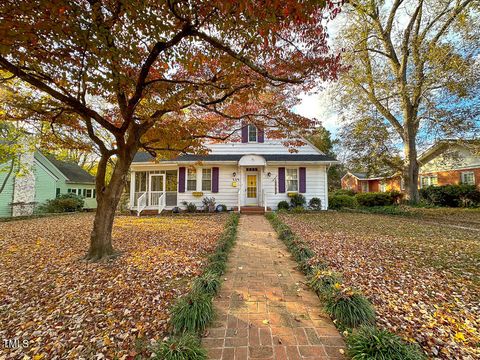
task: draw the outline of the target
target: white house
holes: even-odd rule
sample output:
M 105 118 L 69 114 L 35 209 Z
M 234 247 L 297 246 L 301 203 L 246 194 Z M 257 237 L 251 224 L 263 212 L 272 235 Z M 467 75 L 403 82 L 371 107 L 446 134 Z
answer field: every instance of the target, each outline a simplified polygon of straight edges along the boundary
M 305 144 L 292 153 L 284 144 L 285 140 L 267 139 L 263 131 L 252 125 L 247 125 L 236 136 L 238 141 L 205 144 L 211 152 L 203 156 L 190 154 L 182 155 L 172 160 L 155 161 L 150 154 L 141 152 L 136 155 L 131 166 L 130 199 L 130 209 L 139 212 L 146 210 L 160 211 L 182 205 L 184 201 L 194 203 L 198 206 L 202 206 L 202 200 L 206 197 L 214 197 L 217 204 L 224 204 L 229 209 L 244 209 L 252 207 L 264 210 L 268 208 L 275 209 L 280 201 L 287 200 L 292 193 L 302 193 L 306 198 L 307 202 L 314 197 L 320 198 L 323 210 L 328 208 L 327 168 L 337 162 L 334 158 L 327 156 L 305 140 Z

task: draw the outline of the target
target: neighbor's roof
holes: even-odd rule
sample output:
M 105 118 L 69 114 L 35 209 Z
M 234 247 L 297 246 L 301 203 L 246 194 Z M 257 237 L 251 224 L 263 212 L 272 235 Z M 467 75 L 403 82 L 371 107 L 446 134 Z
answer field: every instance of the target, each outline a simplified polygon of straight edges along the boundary
M 468 145 L 466 144 L 475 145 L 480 145 L 480 139 L 443 139 L 438 141 L 431 146 L 420 155 L 418 161 L 421 163 L 427 162 L 430 159 L 440 153 L 445 149 L 454 145 Z
M 47 159 L 68 179 L 68 182 L 77 183 L 95 183 L 95 178 L 77 164 L 73 162 L 68 162 L 59 160 L 52 155 L 48 154 L 44 154 Z
M 259 156 L 264 157 L 266 161 L 294 161 L 299 162 L 306 161 L 329 162 L 336 162 L 336 158 L 322 154 L 260 154 Z M 239 161 L 245 154 L 217 154 L 201 155 L 185 154 L 169 160 L 160 160 L 160 162 L 183 162 L 206 161 L 220 162 L 223 161 Z M 150 162 L 154 160 L 153 156 L 145 152 L 140 152 L 135 155 L 133 163 L 144 162 Z
M 368 174 L 364 172 L 352 172 L 348 171 L 342 178 L 348 175 L 351 175 L 355 177 L 360 180 L 378 180 L 387 179 L 392 177 L 396 175 L 384 176 L 368 176 Z

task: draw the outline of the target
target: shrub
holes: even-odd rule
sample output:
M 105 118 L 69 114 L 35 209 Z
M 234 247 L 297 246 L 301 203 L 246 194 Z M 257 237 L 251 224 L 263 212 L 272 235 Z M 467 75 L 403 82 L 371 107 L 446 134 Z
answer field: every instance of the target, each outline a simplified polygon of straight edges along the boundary
M 40 212 L 52 213 L 73 212 L 82 210 L 84 206 L 84 202 L 83 197 L 72 193 L 66 194 L 60 194 L 57 198 L 48 200 L 47 199 L 46 203 L 40 206 Z
M 358 193 L 355 197 L 359 206 L 371 207 L 374 206 L 386 206 L 394 204 L 394 197 L 388 192 L 372 192 L 368 193 Z
M 351 208 L 355 208 L 357 204 L 356 202 L 356 198 L 352 196 L 344 195 L 332 195 L 334 196 L 329 196 L 329 208 L 332 209 Z
M 460 185 L 431 186 L 420 189 L 420 197 L 429 204 L 437 206 L 458 207 L 464 207 L 480 205 L 480 191 L 473 185 L 465 185 Z
M 214 197 L 205 197 L 204 199 L 203 197 L 202 203 L 204 207 L 205 212 L 214 212 L 215 208 L 216 201 Z
M 363 326 L 346 338 L 348 354 L 352 360 L 420 360 L 427 359 L 417 344 L 409 344 L 405 342 L 398 336 L 387 331 L 378 329 L 371 326 Z
M 213 318 L 214 312 L 212 301 L 212 296 L 204 293 L 197 292 L 193 292 L 179 299 L 172 310 L 171 323 L 173 328 L 173 332 L 177 334 L 181 332 L 195 332 L 204 330 L 205 328 Z
M 290 198 L 291 207 L 293 208 L 300 207 L 304 207 L 306 203 L 306 199 L 304 195 L 297 193 Z
M 338 189 L 332 194 L 335 195 L 340 195 L 355 196 L 357 194 L 354 190 L 348 189 Z
M 207 360 L 207 355 L 206 350 L 201 347 L 199 339 L 194 334 L 186 333 L 179 337 L 172 337 L 167 340 L 162 342 L 154 351 L 154 355 L 153 359 L 158 360 Z
M 193 284 L 193 291 L 207 294 L 213 296 L 217 294 L 220 287 L 221 283 L 220 279 L 218 275 L 212 272 L 207 271 L 200 277 L 195 280 Z
M 288 202 L 284 200 L 282 201 L 280 201 L 277 206 L 278 210 L 288 210 L 290 206 Z
M 336 286 L 341 283 L 341 277 L 338 273 L 326 270 L 322 270 L 318 269 L 309 279 L 308 283 L 310 287 L 314 290 L 321 299 L 326 299 L 332 296 L 336 290 Z
M 342 288 L 326 299 L 325 305 L 325 309 L 330 316 L 339 321 L 341 325 L 348 327 L 353 328 L 363 325 L 369 325 L 374 324 L 375 318 L 375 312 L 373 307 L 366 297 L 359 293 L 348 288 Z
M 193 213 L 197 211 L 197 206 L 192 202 L 183 201 L 182 204 L 183 205 L 186 207 L 186 211 L 190 213 Z
M 321 210 L 321 200 L 319 198 L 315 197 L 314 197 L 310 199 L 309 204 L 309 208 L 316 211 Z

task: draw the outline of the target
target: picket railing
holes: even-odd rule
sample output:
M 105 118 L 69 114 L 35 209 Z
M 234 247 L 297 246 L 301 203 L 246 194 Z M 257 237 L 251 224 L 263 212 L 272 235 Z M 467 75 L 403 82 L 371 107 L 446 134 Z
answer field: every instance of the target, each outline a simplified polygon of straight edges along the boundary
M 137 198 L 137 216 L 140 216 L 141 212 L 146 208 L 147 204 L 147 193 L 145 192 Z

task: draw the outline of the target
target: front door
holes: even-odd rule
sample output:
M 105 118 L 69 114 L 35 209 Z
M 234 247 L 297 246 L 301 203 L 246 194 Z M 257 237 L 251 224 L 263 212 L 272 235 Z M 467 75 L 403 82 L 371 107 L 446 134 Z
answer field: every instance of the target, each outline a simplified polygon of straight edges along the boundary
M 148 202 L 148 206 L 157 207 L 159 206 L 159 200 L 161 196 L 165 193 L 165 174 L 150 174 L 149 190 Z
M 246 179 L 246 205 L 258 205 L 258 191 L 257 187 L 258 183 L 257 178 L 257 174 L 248 174 L 247 172 Z

